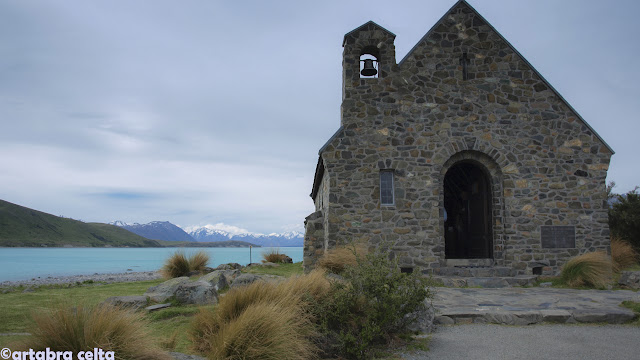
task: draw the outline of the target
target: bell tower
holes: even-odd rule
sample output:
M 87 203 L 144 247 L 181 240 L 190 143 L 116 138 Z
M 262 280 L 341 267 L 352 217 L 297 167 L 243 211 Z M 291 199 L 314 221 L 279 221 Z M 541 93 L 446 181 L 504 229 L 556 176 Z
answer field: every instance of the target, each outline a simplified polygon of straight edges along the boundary
M 370 21 L 344 35 L 343 46 L 343 100 L 341 110 L 341 126 L 349 125 L 349 118 L 353 115 L 356 100 L 361 98 L 361 94 L 371 94 L 377 86 L 389 78 L 396 64 L 394 42 L 396 35 L 372 21 Z

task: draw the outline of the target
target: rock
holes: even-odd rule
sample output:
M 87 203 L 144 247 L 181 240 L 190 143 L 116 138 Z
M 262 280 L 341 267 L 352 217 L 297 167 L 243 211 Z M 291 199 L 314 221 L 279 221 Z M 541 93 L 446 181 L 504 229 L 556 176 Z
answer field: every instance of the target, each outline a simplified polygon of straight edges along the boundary
M 293 263 L 293 262 L 292 258 L 286 255 L 282 254 L 281 258 L 281 262 L 284 263 Z
M 23 290 L 22 293 L 30 293 L 36 291 L 32 288 L 27 288 Z
M 174 295 L 178 287 L 181 285 L 189 282 L 189 277 L 179 277 L 164 282 L 154 287 L 149 288 L 143 295 L 149 297 L 153 301 L 158 302 L 162 302 Z
M 248 285 L 258 280 L 261 280 L 261 277 L 257 275 L 253 274 L 242 274 L 235 278 L 231 284 L 231 288 Z
M 425 300 L 423 309 L 417 312 L 408 315 L 405 317 L 415 317 L 415 320 L 408 325 L 407 329 L 413 332 L 427 333 L 431 333 L 434 329 L 435 310 L 432 305 L 430 300 Z
M 163 304 L 158 304 L 146 307 L 145 310 L 150 311 L 148 312 L 155 311 L 161 309 L 170 307 L 172 305 L 169 303 L 165 303 Z
M 127 308 L 131 308 L 137 310 L 141 308 L 146 306 L 148 302 L 147 296 L 113 296 L 115 297 L 110 297 L 105 300 L 102 304 L 107 304 L 120 307 Z
M 213 304 L 217 303 L 218 298 L 218 294 L 214 286 L 208 282 L 200 281 L 191 282 L 180 284 L 177 288 L 174 295 L 177 301 L 183 304 L 196 304 L 198 305 Z
M 619 285 L 627 288 L 634 289 L 640 289 L 640 271 L 622 271 L 621 274 L 619 281 Z
M 237 263 L 230 263 L 226 264 L 222 264 L 217 267 L 216 270 L 239 270 L 243 268 L 243 266 Z
M 216 270 L 212 272 L 201 277 L 198 281 L 203 281 L 209 283 L 215 287 L 217 291 L 219 291 L 229 286 L 230 283 L 240 274 L 240 270 Z
M 543 287 L 545 288 L 552 287 L 552 282 L 543 282 L 539 284 L 539 287 Z
M 205 274 L 207 274 L 212 272 L 216 270 L 216 269 L 209 267 L 205 267 L 202 269 L 202 273 Z

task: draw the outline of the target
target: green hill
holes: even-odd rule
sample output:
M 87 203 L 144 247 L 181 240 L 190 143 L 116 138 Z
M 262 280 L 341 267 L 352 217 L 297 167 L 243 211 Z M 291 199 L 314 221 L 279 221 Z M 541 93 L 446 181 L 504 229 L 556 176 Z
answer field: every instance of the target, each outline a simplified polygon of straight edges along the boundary
M 59 217 L 0 200 L 0 247 L 38 247 L 43 246 L 56 247 L 67 246 L 90 247 L 162 247 L 156 240 L 150 240 L 113 225 L 98 223 L 86 223 L 76 220 Z

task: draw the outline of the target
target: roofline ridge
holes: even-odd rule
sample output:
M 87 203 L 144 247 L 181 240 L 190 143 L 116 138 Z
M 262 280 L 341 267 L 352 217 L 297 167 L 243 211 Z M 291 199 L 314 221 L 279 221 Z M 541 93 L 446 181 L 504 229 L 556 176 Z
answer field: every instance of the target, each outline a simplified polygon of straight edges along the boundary
M 462 3 L 466 5 L 493 31 L 497 34 L 502 41 L 521 59 L 525 62 L 525 63 L 541 80 L 579 119 L 605 146 L 613 155 L 615 152 L 612 148 L 589 124 L 558 91 L 546 79 L 506 38 L 469 3 L 465 0 L 458 0 L 430 29 L 403 58 L 398 64 L 399 68 L 404 62 L 414 51 L 431 33 L 446 17 L 455 7 Z

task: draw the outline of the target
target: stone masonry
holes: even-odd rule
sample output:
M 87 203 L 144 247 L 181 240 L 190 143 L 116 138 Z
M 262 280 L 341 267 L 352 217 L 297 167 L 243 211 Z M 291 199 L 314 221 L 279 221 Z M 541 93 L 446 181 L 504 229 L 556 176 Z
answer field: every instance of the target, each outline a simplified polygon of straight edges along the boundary
M 340 129 L 320 150 L 312 193 L 316 209 L 306 220 L 304 264 L 308 270 L 327 249 L 356 241 L 365 241 L 373 247 L 388 243 L 403 267 L 428 273 L 451 264 L 451 254 L 464 259 L 468 251 L 460 248 L 460 238 L 479 248 L 469 259 L 470 266 L 479 257 L 490 261 L 480 264 L 513 268 L 517 274 L 556 273 L 568 258 L 590 251 L 610 251 L 605 179 L 613 151 L 540 74 L 480 15 L 465 0 L 459 0 L 400 62 L 396 63 L 394 41 L 395 35 L 371 21 L 345 35 L 343 45 L 343 97 Z M 445 177 L 459 169 L 455 184 L 467 181 L 470 191 L 461 191 L 453 202 L 456 214 L 445 203 Z M 380 170 L 393 171 L 393 205 L 383 205 L 380 198 Z M 373 78 L 361 77 L 360 66 L 362 54 L 370 54 L 378 60 L 378 76 Z M 475 209 L 464 203 L 477 192 L 483 194 Z M 444 222 L 447 211 L 450 219 L 468 221 L 464 233 L 457 224 Z M 482 243 L 473 243 L 473 228 L 482 228 Z M 553 232 L 566 229 L 574 236 L 561 235 L 555 243 Z M 474 171 L 485 180 L 463 178 Z M 449 243 L 445 243 L 446 231 L 456 232 Z M 487 224 L 472 220 L 487 217 Z

